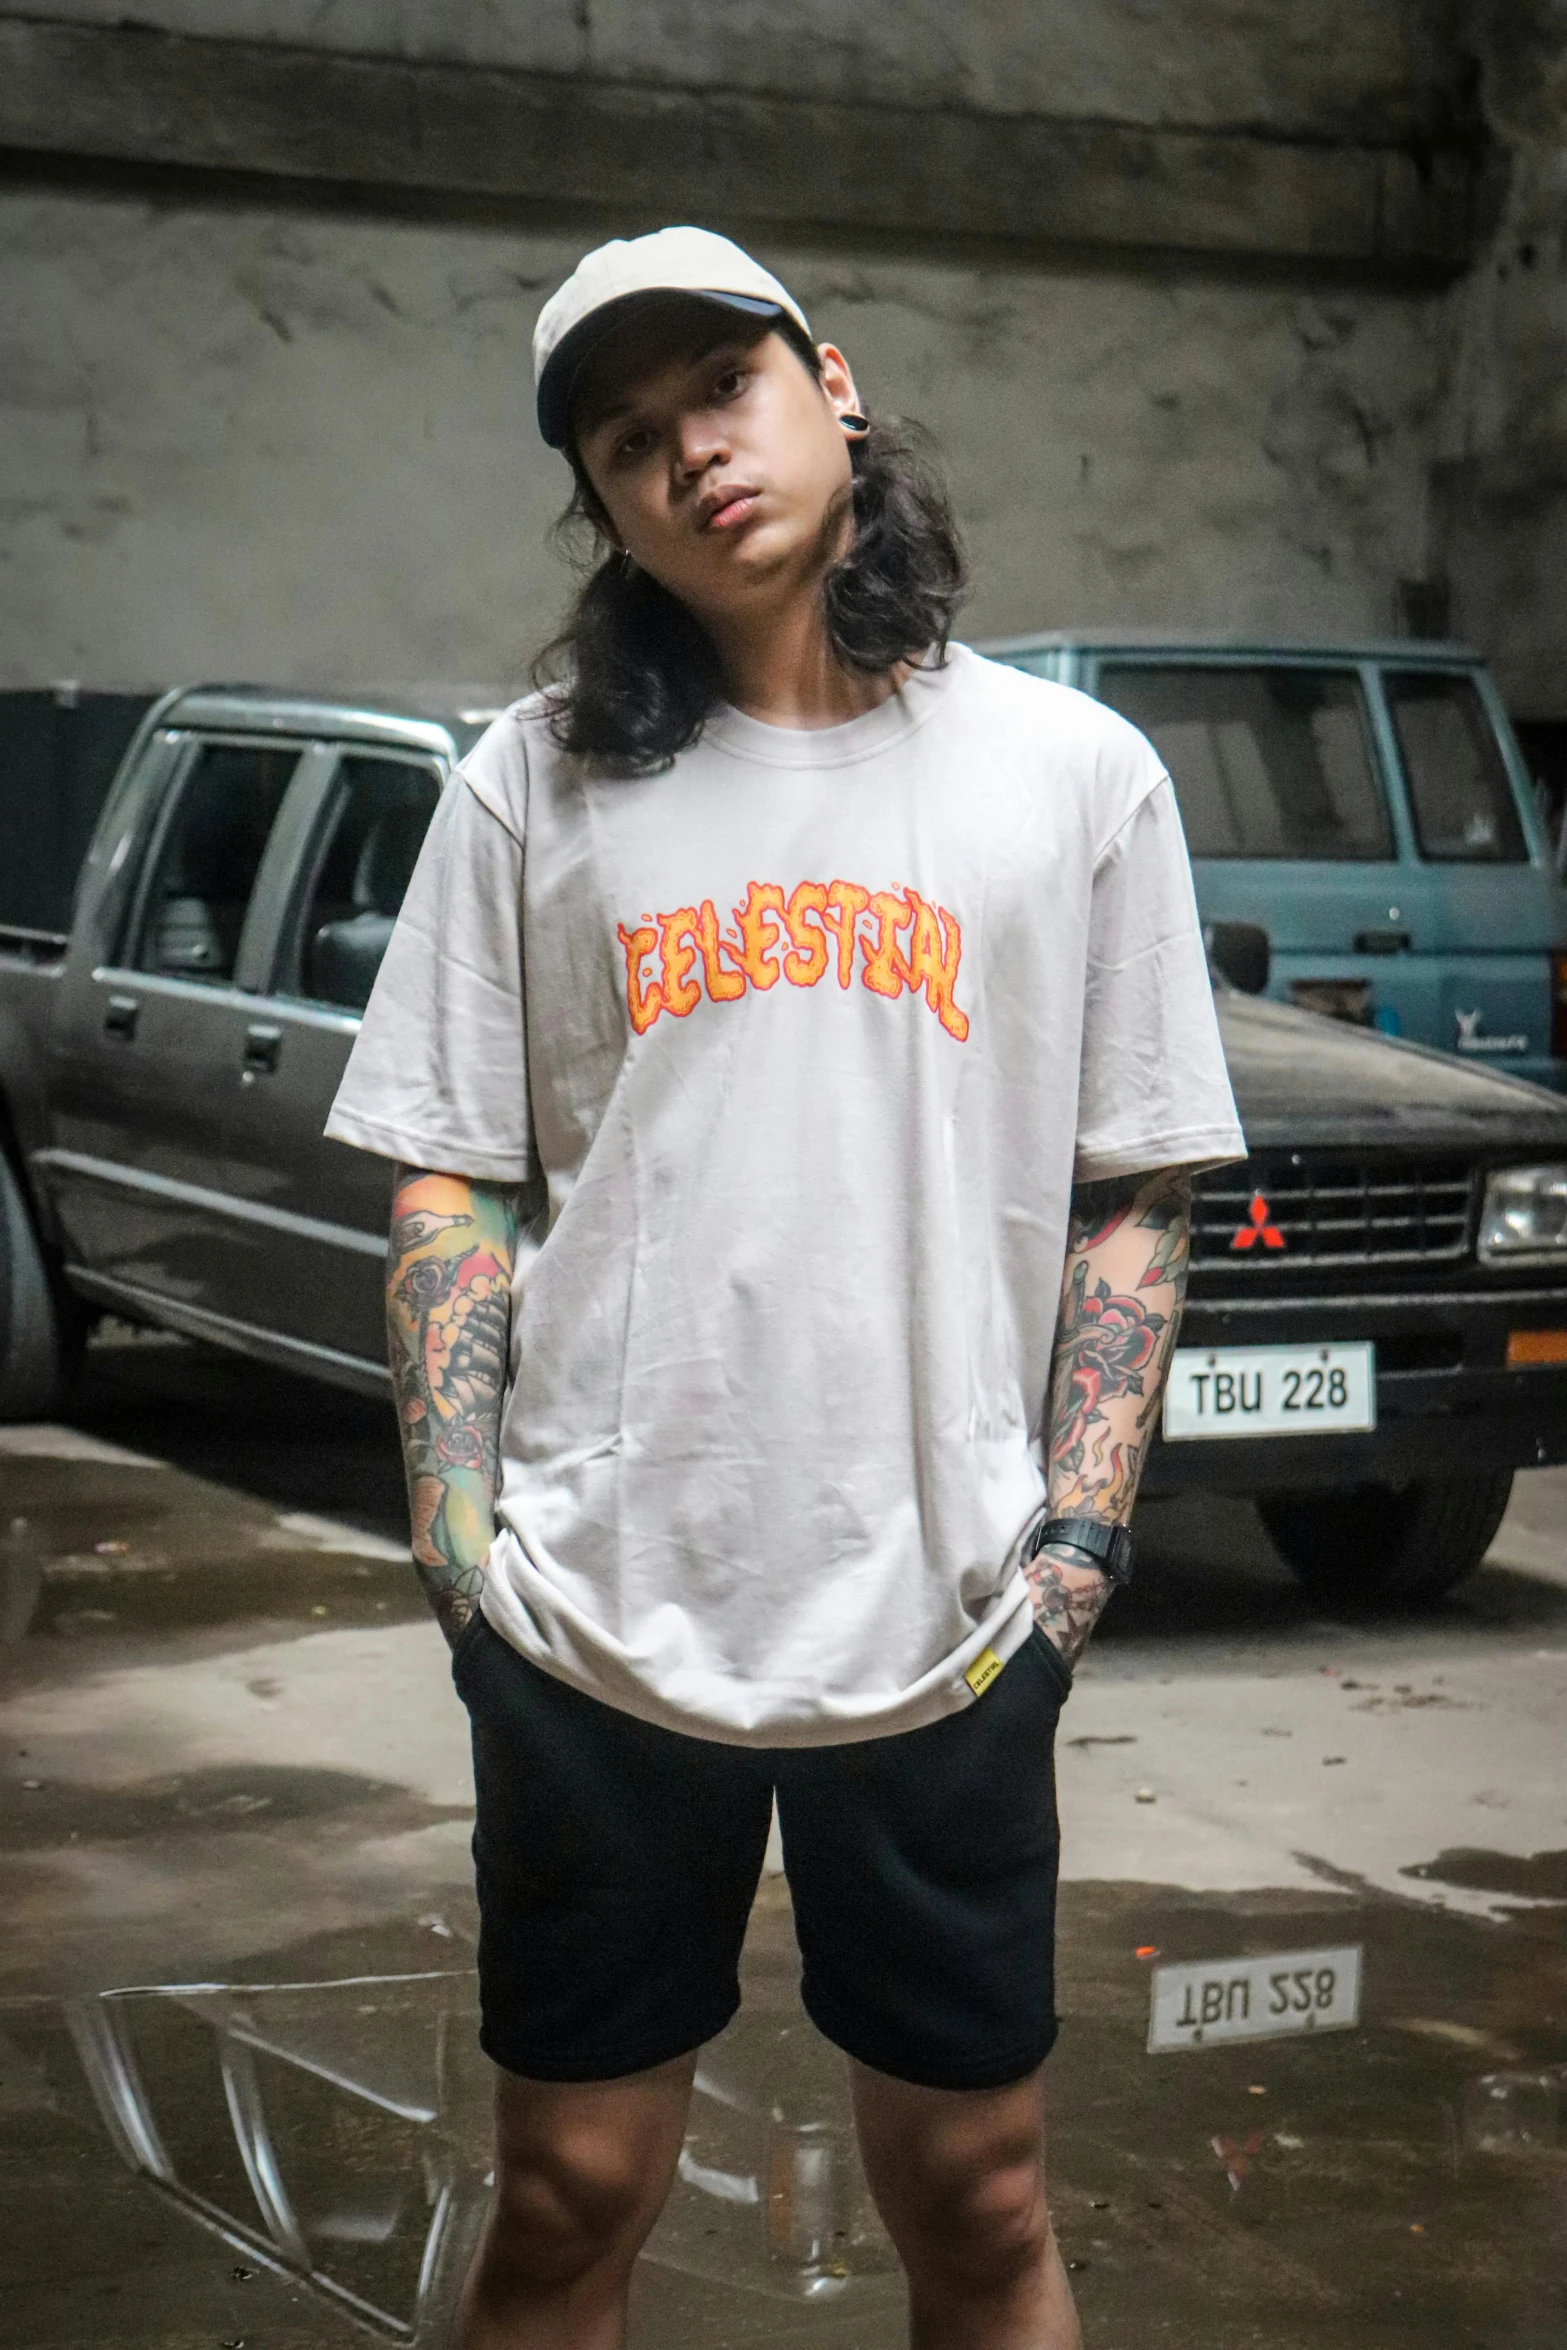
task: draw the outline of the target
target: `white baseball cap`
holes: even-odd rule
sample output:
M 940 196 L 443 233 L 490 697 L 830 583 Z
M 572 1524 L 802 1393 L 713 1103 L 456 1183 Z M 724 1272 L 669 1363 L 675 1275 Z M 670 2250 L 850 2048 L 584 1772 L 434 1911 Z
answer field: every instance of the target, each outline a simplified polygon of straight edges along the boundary
M 613 329 L 624 308 L 664 292 L 693 294 L 753 318 L 772 319 L 787 315 L 810 340 L 806 316 L 780 282 L 728 238 L 694 226 L 671 226 L 632 240 L 614 240 L 588 253 L 540 311 L 533 340 L 538 422 L 545 442 L 556 449 L 567 445 L 570 404 L 585 363 Z

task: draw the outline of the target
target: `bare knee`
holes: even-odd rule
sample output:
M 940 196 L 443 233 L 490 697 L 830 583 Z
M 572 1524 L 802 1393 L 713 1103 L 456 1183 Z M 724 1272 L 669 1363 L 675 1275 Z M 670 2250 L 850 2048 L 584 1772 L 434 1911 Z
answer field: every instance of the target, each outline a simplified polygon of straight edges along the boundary
M 955 2173 L 946 2165 L 915 2167 L 900 2198 L 902 2225 L 893 2229 L 900 2253 L 912 2275 L 938 2278 L 951 2289 L 983 2295 L 1006 2287 L 1039 2263 L 1051 2233 L 1041 2168 L 1037 2159 L 1000 2156 L 974 2162 Z
M 1037 2075 L 996 2092 L 958 2093 L 921 2090 L 861 2071 L 855 2076 L 861 2142 L 876 2199 L 911 2278 L 954 2292 L 986 2297 L 1003 2291 L 1046 2257 L 1051 2233 L 1044 2186 L 1043 2109 Z
M 484 2265 L 490 2290 L 532 2292 L 558 2290 L 576 2284 L 596 2270 L 629 2267 L 640 2244 L 648 2184 L 614 2147 L 581 2145 L 530 2149 L 519 2155 L 498 2157 L 495 2196 Z
M 495 2201 L 472 2284 L 484 2302 L 538 2301 L 586 2285 L 613 2293 L 624 2280 L 661 2206 L 681 2141 L 690 2067 L 679 2064 L 620 2083 L 558 2088 L 503 2079 L 498 2090 Z

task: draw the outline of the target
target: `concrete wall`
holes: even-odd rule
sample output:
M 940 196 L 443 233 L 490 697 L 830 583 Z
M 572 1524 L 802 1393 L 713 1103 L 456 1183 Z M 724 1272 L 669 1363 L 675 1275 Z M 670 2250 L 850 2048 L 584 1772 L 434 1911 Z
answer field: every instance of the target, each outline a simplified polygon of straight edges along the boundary
M 1452 578 L 1457 620 L 1495 649 L 1531 709 L 1559 701 L 1567 473 L 1562 411 L 1564 196 L 1560 0 L 948 0 L 261 0 L 102 0 L 0 1 L 11 87 L 0 90 L 0 141 L 34 156 L 0 194 L 0 677 L 511 678 L 557 612 L 567 581 L 542 542 L 565 476 L 532 435 L 526 349 L 537 304 L 588 242 L 684 205 L 681 171 L 708 135 L 771 141 L 740 218 L 716 199 L 703 216 L 740 230 L 796 285 L 820 331 L 845 343 L 879 404 L 924 418 L 943 442 L 976 562 L 971 635 L 1102 620 L 1327 632 L 1395 627 L 1402 582 Z M 566 183 L 505 152 L 496 129 L 559 108 Z M 1480 58 L 1502 226 L 1479 229 L 1473 110 Z M 854 165 L 907 144 L 907 186 Z M 491 130 L 462 177 L 466 103 Z M 1457 295 L 1438 282 L 1475 252 L 1482 265 Z M 378 174 L 401 217 L 366 218 Z M 920 226 L 921 190 L 955 237 Z M 1032 211 L 1041 156 L 1056 176 Z
M 1486 114 L 1507 162 L 1505 203 L 1494 236 L 1449 306 L 1450 375 L 1436 473 L 1437 538 L 1458 628 L 1488 645 L 1518 715 L 1567 720 L 1567 0 L 1499 0 L 1480 14 Z
M 538 303 L 580 251 L 582 239 L 33 192 L 0 201 L 0 264 L 8 326 L 0 362 L 0 679 L 134 680 L 202 674 L 302 681 L 448 677 L 505 682 L 549 628 L 568 581 L 543 539 L 567 480 L 532 428 L 527 348 Z M 970 635 L 1115 619 L 1307 631 L 1391 628 L 1397 580 L 1426 565 L 1424 481 L 1440 358 L 1429 304 L 1402 297 L 1083 273 L 835 258 L 773 244 L 765 254 L 799 292 L 818 332 L 846 346 L 873 400 L 926 421 L 944 444 L 976 564 Z

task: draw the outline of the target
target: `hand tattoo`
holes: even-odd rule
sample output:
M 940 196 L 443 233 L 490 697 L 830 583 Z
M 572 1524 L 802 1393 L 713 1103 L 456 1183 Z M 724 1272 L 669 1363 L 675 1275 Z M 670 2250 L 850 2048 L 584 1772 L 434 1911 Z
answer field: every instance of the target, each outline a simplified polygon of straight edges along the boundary
M 511 1279 L 518 1223 L 517 1191 L 414 1169 L 398 1168 L 387 1276 L 387 1309 L 391 1364 L 409 1492 L 413 1556 L 424 1587 L 448 1641 L 453 1643 L 478 1604 L 485 1560 L 493 1537 L 500 1418 L 509 1352 Z
M 1025 1564 L 1023 1570 L 1031 1589 L 1035 1620 L 1071 1667 L 1076 1665 L 1113 1587 L 1108 1577 L 1079 1553 L 1066 1546 L 1050 1544 Z
M 1170 1169 L 1074 1189 L 1052 1375 L 1051 1409 L 1045 1434 L 1050 1515 L 1087 1517 L 1114 1524 L 1129 1518 L 1176 1338 L 1188 1267 L 1191 1184 L 1185 1170 Z M 1025 1569 L 1033 1589 L 1037 1619 L 1069 1661 L 1079 1655 L 1111 1589 L 1108 1578 L 1069 1548 L 1047 1550 Z

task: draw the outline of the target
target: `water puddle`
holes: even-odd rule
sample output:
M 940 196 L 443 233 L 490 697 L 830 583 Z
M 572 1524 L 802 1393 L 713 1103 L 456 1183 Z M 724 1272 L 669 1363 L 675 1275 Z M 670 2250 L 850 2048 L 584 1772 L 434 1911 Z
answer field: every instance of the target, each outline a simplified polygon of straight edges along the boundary
M 477 2046 L 465 1732 L 437 1640 L 405 1564 L 394 1444 L 384 1413 L 178 1348 L 100 1358 L 85 1428 L 0 1443 L 0 1669 L 12 1697 L 0 1759 L 0 2208 L 0 2344 L 12 2350 L 323 2350 L 374 2340 L 436 2350 L 489 2201 L 491 2080 Z M 1559 1704 L 1538 1637 L 1567 1621 L 1561 1583 L 1497 1576 L 1409 1653 L 1392 1631 L 1344 1638 L 1309 1619 L 1293 1584 L 1258 1576 L 1235 1509 L 1192 1521 L 1189 1569 L 1179 1551 L 1108 1626 L 1061 1740 L 1074 1860 L 1117 1880 L 1062 1885 L 1059 1973 L 1065 2029 L 1049 2067 L 1051 2203 L 1091 2347 L 1160 2350 L 1560 2350 L 1567 2337 L 1567 1869 L 1547 1802 Z M 903 2287 L 854 2150 L 846 2066 L 804 2018 L 787 1888 L 766 1878 L 751 1919 L 741 2016 L 703 2055 L 678 2178 L 635 2280 L 633 2350 L 904 2350 Z M 1225 2023 L 1250 2002 L 1265 2023 L 1283 1956 L 1354 1950 L 1357 2004 L 1329 2029 L 1148 2048 L 1155 1978 L 1166 1969 L 1219 1970 Z M 1445 1685 L 1441 1666 L 1489 1607 L 1513 1652 Z M 1322 1853 L 1289 1891 L 1271 1870 L 1301 1842 Z M 1428 1794 L 1410 1756 L 1468 1757 Z M 1130 1880 L 1189 1871 L 1195 1884 L 1265 1884 L 1244 1894 Z M 1508 1743 L 1526 1692 L 1532 1741 Z M 1190 1753 L 1228 1707 L 1201 1769 Z
M 199 1837 L 245 1825 L 272 1829 L 351 1822 L 357 1833 L 387 1834 L 471 1817 L 471 1804 L 425 1803 L 394 1782 L 378 1782 L 349 1772 L 251 1762 L 144 1778 L 125 1788 L 79 1787 L 66 1780 L 23 1776 L 17 1797 L 0 1812 L 0 1853 L 53 1851 L 85 1840 L 96 1846 L 126 1846 L 141 1838 Z
M 1567 1960 L 1557 1928 L 1537 1912 L 1505 1925 L 1309 1895 L 1203 1901 L 1167 1888 L 1077 1885 L 1063 1893 L 1064 2038 L 1052 2063 L 1052 2204 L 1091 2342 L 1158 2340 L 1193 2347 L 1242 2337 L 1311 2350 L 1468 2343 L 1554 2350 L 1567 2338 Z M 475 2044 L 475 1991 L 465 1925 L 421 1924 L 319 1939 L 270 1961 L 258 1978 L 131 1988 L 0 2008 L 0 2168 L 15 2221 L 3 2259 L 0 2339 L 44 2350 L 90 2338 L 103 2350 L 150 2350 L 170 2339 L 252 2344 L 439 2343 L 488 2203 L 490 2080 Z M 828 2350 L 890 2350 L 904 2341 L 901 2284 L 854 2151 L 844 2064 L 803 2018 L 786 1892 L 764 1885 L 747 1947 L 742 2016 L 703 2056 L 678 2180 L 639 2270 L 633 2342 L 645 2350 L 816 2343 Z M 1353 1938 L 1366 1952 L 1363 2021 L 1353 2033 L 1147 2055 L 1147 2006 L 1154 1965 L 1312 1941 Z
M 403 1548 L 389 1539 L 306 1512 L 279 1512 L 173 1469 L 0 1451 L 0 1649 L 17 1665 L 35 1644 L 108 1643 L 266 1621 L 311 1630 L 324 1625 L 373 1625 L 422 1618 L 425 1604 Z
M 1545 1851 L 1523 1856 L 1468 1847 L 1443 1850 L 1433 1861 L 1410 1866 L 1402 1872 L 1405 1876 L 1531 1901 L 1567 1904 L 1567 1851 Z
M 489 2204 L 491 2076 L 476 2046 L 476 1986 L 470 1965 L 292 1981 L 185 1983 L 115 1989 L 62 2003 L 31 2002 L 0 2009 L 0 2140 L 34 2222 L 10 2240 L 0 2337 L 37 2350 L 75 2338 L 88 2307 L 122 2295 L 130 2281 L 119 2266 L 136 2240 L 137 2326 L 93 2335 L 98 2344 L 162 2342 L 164 2323 L 211 2328 L 215 2342 L 293 2340 L 285 2321 L 309 2309 L 312 2343 L 364 2336 L 431 2346 L 445 2340 L 456 2293 Z M 786 1903 L 763 1901 L 748 1953 L 746 2011 L 703 2055 L 676 2183 L 644 2258 L 645 2340 L 691 2341 L 688 2318 L 658 2315 L 689 2306 L 713 2315 L 818 2308 L 890 2323 L 900 2296 L 892 2251 L 869 2199 L 853 2144 L 844 2066 L 802 2017 Z M 75 2247 L 68 2278 L 48 2251 L 63 2229 Z M 464 1934 L 430 1918 L 456 1959 L 465 1957 Z

